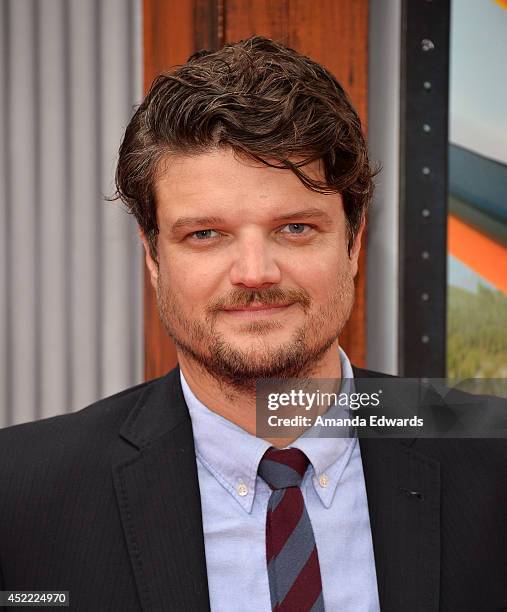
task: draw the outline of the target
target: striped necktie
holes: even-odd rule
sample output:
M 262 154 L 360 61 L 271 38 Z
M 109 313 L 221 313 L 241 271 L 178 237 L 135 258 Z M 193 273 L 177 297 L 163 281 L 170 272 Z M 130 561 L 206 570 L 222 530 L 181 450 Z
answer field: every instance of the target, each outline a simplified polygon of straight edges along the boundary
M 324 608 L 319 560 L 313 531 L 300 488 L 300 484 L 308 466 L 309 460 L 301 450 L 294 448 L 280 450 L 270 447 L 260 461 L 258 472 L 272 490 L 268 504 L 266 528 L 266 541 L 267 563 L 272 610 L 278 612 L 324 612 Z

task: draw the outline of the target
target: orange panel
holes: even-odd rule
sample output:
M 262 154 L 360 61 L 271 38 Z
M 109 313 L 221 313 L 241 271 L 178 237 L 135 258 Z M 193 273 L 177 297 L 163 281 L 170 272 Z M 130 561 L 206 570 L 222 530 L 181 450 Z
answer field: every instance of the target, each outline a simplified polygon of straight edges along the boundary
M 507 249 L 495 241 L 459 219 L 452 215 L 448 216 L 448 249 L 451 254 L 483 277 L 500 290 L 507 293 Z

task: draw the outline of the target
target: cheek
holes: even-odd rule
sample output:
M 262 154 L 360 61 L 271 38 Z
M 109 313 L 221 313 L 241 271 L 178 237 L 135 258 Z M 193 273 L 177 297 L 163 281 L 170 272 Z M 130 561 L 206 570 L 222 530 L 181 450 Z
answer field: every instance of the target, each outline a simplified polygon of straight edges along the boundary
M 177 258 L 165 258 L 163 262 L 161 260 L 160 274 L 164 291 L 172 296 L 175 301 L 188 312 L 201 310 L 216 294 L 218 290 L 217 279 L 218 276 L 212 267 L 208 266 L 203 262 L 198 265 L 190 265 L 186 262 L 178 261 Z
M 339 252 L 337 248 L 329 251 L 323 251 L 316 256 L 312 255 L 307 257 L 301 258 L 297 263 L 293 262 L 287 269 L 288 274 L 297 284 L 305 289 L 312 297 L 324 296 L 328 295 L 330 290 L 336 287 L 345 274 L 350 273 L 351 269 L 351 265 L 346 255 Z

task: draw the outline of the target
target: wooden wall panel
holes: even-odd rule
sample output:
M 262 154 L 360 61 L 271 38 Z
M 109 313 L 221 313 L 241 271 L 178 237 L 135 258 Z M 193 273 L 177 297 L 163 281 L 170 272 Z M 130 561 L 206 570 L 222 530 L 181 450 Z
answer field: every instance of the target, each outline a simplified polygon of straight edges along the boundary
M 193 6 L 189 0 L 178 1 L 166 0 L 144 0 L 143 25 L 144 45 L 144 80 L 145 90 L 147 90 L 154 77 L 163 72 L 173 65 L 185 62 L 188 57 L 193 51 Z
M 154 78 L 174 65 L 184 63 L 194 50 L 193 29 L 193 7 L 190 1 L 145 0 L 143 13 L 144 57 L 144 90 L 147 92 Z M 145 267 L 144 284 L 144 332 L 145 376 L 147 380 L 161 375 L 176 365 L 176 351 L 173 343 L 167 335 L 159 318 L 155 294 L 150 282 L 148 271 Z
M 155 75 L 172 65 L 183 62 L 195 50 L 205 48 L 219 48 L 223 43 L 232 42 L 258 34 L 278 40 L 320 62 L 335 74 L 349 94 L 361 117 L 365 131 L 367 119 L 367 82 L 368 0 L 265 0 L 144 0 L 145 72 L 145 88 L 150 84 Z M 145 288 L 145 378 L 158 377 L 176 364 L 176 355 L 173 345 L 167 338 L 158 319 L 155 298 L 146 273 Z M 352 316 L 341 336 L 341 343 L 355 365 L 364 366 L 366 341 L 365 332 L 365 265 L 366 261 L 364 246 L 359 263 L 360 269 L 356 282 L 356 301 Z
M 225 8 L 225 41 L 230 42 L 246 38 L 254 34 L 264 35 L 284 43 L 302 53 L 321 63 L 334 74 L 346 89 L 361 117 L 362 121 L 366 122 L 367 98 L 367 66 L 368 4 L 367 0 L 315 0 L 311 2 L 307 0 L 283 0 L 275 3 L 269 0 L 227 0 Z

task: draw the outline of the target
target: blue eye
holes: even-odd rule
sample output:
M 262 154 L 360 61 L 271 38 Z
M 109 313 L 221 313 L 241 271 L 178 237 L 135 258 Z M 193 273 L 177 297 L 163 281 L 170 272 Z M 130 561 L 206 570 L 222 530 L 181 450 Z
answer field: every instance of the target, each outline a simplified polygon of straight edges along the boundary
M 298 223 L 291 223 L 286 225 L 283 229 L 288 228 L 289 228 L 289 232 L 282 232 L 285 233 L 296 234 L 300 234 L 304 233 L 304 229 L 309 227 L 311 227 L 306 224 Z
M 210 235 L 213 232 L 218 233 L 214 230 L 210 229 L 205 229 L 207 230 L 200 230 L 192 233 L 190 236 L 195 237 L 199 240 L 203 240 L 208 239 L 214 237 Z

